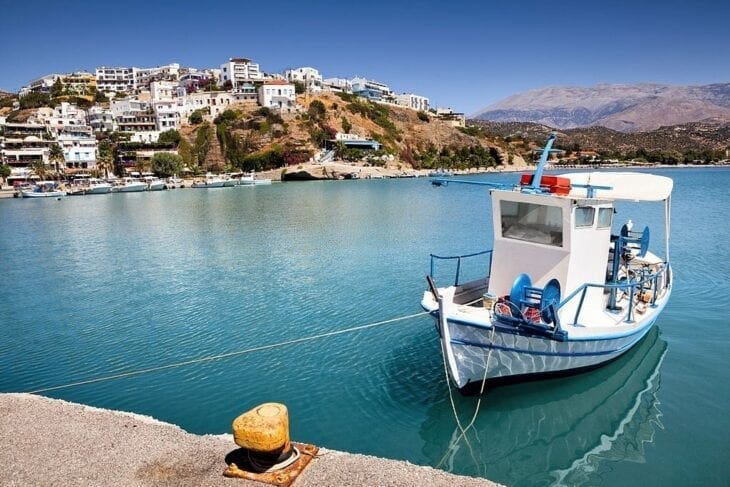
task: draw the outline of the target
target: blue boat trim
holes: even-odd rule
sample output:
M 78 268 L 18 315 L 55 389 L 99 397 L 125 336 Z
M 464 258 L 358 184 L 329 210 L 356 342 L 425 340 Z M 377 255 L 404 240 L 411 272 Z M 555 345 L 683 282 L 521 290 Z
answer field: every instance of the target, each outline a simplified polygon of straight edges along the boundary
M 469 346 L 486 349 L 493 349 L 511 352 L 515 352 L 521 354 L 545 356 L 568 357 L 579 357 L 602 356 L 625 352 L 641 339 L 644 335 L 642 334 L 637 340 L 633 341 L 622 347 L 616 349 L 594 352 L 576 352 L 572 353 L 562 352 L 555 352 L 533 351 L 528 350 L 489 344 L 478 343 L 466 340 L 458 339 L 452 339 L 450 343 L 452 344 Z

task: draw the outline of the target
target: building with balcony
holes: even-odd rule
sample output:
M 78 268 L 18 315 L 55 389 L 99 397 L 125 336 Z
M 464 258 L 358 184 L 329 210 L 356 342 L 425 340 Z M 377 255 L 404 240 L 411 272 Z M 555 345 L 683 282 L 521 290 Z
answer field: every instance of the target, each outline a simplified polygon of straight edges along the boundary
M 114 92 L 131 94 L 149 88 L 151 82 L 156 81 L 177 81 L 180 67 L 177 63 L 151 68 L 123 67 L 97 67 L 95 73 L 97 89 L 103 92 Z
M 54 142 L 51 138 L 45 125 L 37 124 L 3 123 L 2 127 L 4 135 L 0 138 L 0 163 L 9 165 L 12 174 L 5 180 L 9 184 L 29 180 L 33 175 L 32 167 L 39 163 L 51 169 L 50 162 L 50 147 Z
M 416 110 L 423 111 L 429 111 L 429 98 L 421 96 L 410 93 L 403 93 L 398 95 L 394 95 L 395 100 L 398 105 Z
M 114 116 L 111 109 L 100 107 L 102 106 L 93 106 L 88 110 L 87 119 L 87 124 L 92 128 L 94 132 L 110 132 L 115 130 Z
M 356 77 L 351 80 L 352 89 L 352 93 L 372 101 L 386 101 L 392 98 L 392 92 L 386 84 L 373 80 L 369 80 L 364 78 Z
M 259 65 L 246 58 L 230 58 L 228 62 L 222 64 L 220 68 L 220 83 L 224 84 L 230 80 L 233 90 L 237 90 L 239 86 L 251 81 L 252 80 L 259 80 L 263 79 L 263 75 L 259 69 Z
M 465 127 L 465 122 L 466 118 L 464 113 L 454 112 L 452 108 L 448 107 L 449 108 L 436 108 L 436 114 L 439 119 L 445 121 L 451 125 L 455 127 Z
M 291 112 L 296 111 L 297 107 L 296 100 L 295 88 L 294 84 L 281 80 L 274 80 L 262 84 L 258 89 L 258 101 L 261 106 L 270 108 L 285 112 Z
M 96 165 L 96 159 L 97 141 L 93 134 L 91 127 L 86 126 L 82 127 L 66 127 L 57 135 L 57 141 L 63 150 L 66 169 L 77 169 L 81 168 L 86 169 L 94 168 Z
M 298 82 L 303 84 L 305 88 L 305 91 L 314 93 L 322 91 L 322 86 L 323 80 L 322 76 L 317 69 L 310 67 L 301 67 L 299 68 L 291 69 L 284 71 L 284 78 L 291 83 Z
M 23 87 L 19 90 L 19 97 L 21 98 L 32 92 L 49 94 L 53 85 L 62 75 L 58 74 L 49 74 L 33 80 L 27 85 Z
M 352 84 L 349 79 L 341 78 L 327 78 L 322 81 L 322 87 L 324 91 L 334 92 L 351 93 L 352 91 Z

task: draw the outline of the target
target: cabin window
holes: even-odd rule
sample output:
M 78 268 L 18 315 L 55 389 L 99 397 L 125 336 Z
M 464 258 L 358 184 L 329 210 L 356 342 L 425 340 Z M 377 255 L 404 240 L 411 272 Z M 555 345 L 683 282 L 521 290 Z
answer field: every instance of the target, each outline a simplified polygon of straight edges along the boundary
M 592 227 L 594 219 L 595 213 L 595 209 L 592 207 L 577 207 L 575 210 L 575 224 L 576 228 L 587 227 Z
M 501 215 L 502 237 L 555 246 L 562 246 L 563 240 L 562 217 L 562 209 L 559 207 L 512 201 L 500 201 Z
M 603 208 L 599 208 L 598 216 L 598 220 L 597 227 L 600 228 L 610 228 L 612 224 L 613 208 L 609 207 L 605 207 Z

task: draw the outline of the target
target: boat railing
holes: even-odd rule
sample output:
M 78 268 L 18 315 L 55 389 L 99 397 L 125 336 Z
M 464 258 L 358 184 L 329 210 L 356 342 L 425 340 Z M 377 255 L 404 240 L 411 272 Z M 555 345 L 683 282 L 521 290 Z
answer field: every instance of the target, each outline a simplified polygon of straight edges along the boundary
M 649 307 L 654 308 L 657 306 L 656 302 L 659 297 L 659 294 L 669 287 L 671 278 L 671 267 L 667 261 L 658 271 L 652 273 L 644 269 L 640 270 L 640 277 L 636 280 L 632 280 L 630 273 L 627 273 L 626 281 L 618 283 L 606 283 L 602 284 L 590 283 L 585 283 L 567 296 L 556 308 L 560 310 L 579 295 L 581 296 L 575 314 L 573 322 L 574 325 L 579 325 L 579 317 L 585 300 L 586 294 L 589 288 L 596 288 L 605 290 L 621 290 L 628 294 L 628 306 L 625 323 L 634 323 L 634 315 L 635 309 L 634 298 L 636 294 L 643 291 L 648 285 L 652 294 L 649 303 Z M 659 280 L 663 277 L 662 281 Z
M 430 276 L 434 279 L 436 261 L 441 260 L 457 260 L 455 276 L 454 286 L 458 286 L 460 278 L 462 260 L 464 259 L 486 255 L 489 254 L 489 260 L 486 277 L 489 277 L 491 273 L 492 255 L 493 249 L 483 251 L 469 254 L 453 256 L 441 256 L 433 254 L 430 254 L 431 259 L 430 264 Z

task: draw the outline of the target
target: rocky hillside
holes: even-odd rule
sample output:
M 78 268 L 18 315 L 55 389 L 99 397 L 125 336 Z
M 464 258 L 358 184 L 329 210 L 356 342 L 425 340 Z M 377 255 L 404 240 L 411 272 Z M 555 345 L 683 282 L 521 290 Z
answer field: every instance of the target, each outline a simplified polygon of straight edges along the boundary
M 258 171 L 301 165 L 319 153 L 325 145 L 335 146 L 336 159 L 375 166 L 389 166 L 404 170 L 411 169 L 487 167 L 504 164 L 521 165 L 525 162 L 517 155 L 509 153 L 507 144 L 499 137 L 491 138 L 480 130 L 472 131 L 458 128 L 429 115 L 400 107 L 373 103 L 351 95 L 325 93 L 315 96 L 300 97 L 297 102 L 304 108 L 300 113 L 280 114 L 252 105 L 236 105 L 211 121 L 196 125 L 183 127 L 181 133 L 190 145 L 204 169 L 219 170 L 225 166 Z M 382 150 L 371 152 L 349 149 L 331 142 L 339 131 L 380 142 Z
M 730 149 L 730 122 L 721 123 L 713 122 L 697 122 L 665 127 L 645 132 L 625 133 L 599 126 L 559 130 L 556 147 L 573 151 L 590 151 L 616 158 L 628 158 L 655 153 L 679 155 L 690 161 L 697 159 L 722 159 L 727 158 L 726 150 Z M 556 130 L 543 124 L 519 122 L 496 122 L 473 120 L 469 122 L 477 125 L 493 137 L 500 137 L 507 142 L 518 146 L 525 143 L 538 144 L 544 141 L 549 133 Z
M 532 122 L 563 129 L 593 126 L 601 126 L 623 132 L 645 132 L 664 127 L 714 119 L 723 122 L 730 121 L 730 82 L 699 86 L 680 86 L 660 84 L 600 84 L 590 87 L 546 87 L 511 96 L 476 113 L 473 118 L 501 122 Z

